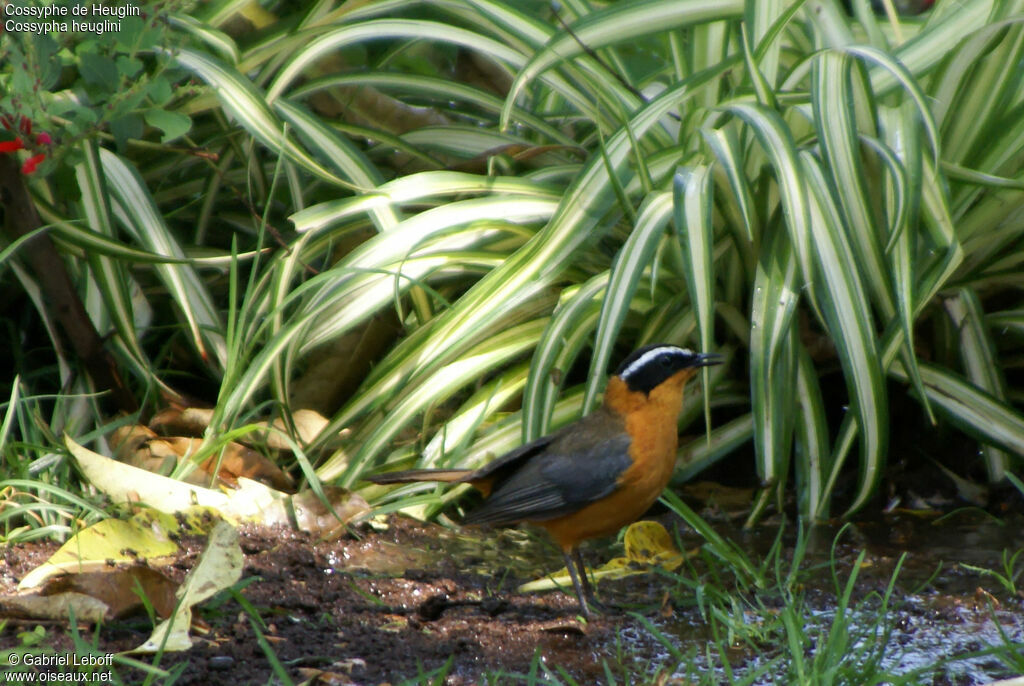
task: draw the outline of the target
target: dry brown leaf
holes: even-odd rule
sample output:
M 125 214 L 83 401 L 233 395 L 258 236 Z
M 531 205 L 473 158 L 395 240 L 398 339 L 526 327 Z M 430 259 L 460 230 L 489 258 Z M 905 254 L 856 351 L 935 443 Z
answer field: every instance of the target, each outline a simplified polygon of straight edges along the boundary
M 152 440 L 157 438 L 156 434 L 146 427 L 141 425 L 119 426 L 110 437 L 111 447 L 114 451 L 114 457 L 119 461 L 155 473 L 163 475 L 169 475 L 177 465 L 179 456 L 170 451 L 154 450 L 149 444 Z
M 361 495 L 336 486 L 323 485 L 324 493 L 334 510 L 333 514 L 312 490 L 305 490 L 293 496 L 292 502 L 297 528 L 331 538 L 331 534 L 344 531 L 344 526 L 357 516 L 370 511 L 369 504 Z
M 218 476 L 231 486 L 237 486 L 237 478 L 244 477 L 264 483 L 278 490 L 286 492 L 294 491 L 294 481 L 268 458 L 254 450 L 235 442 L 229 442 L 224 448 L 202 462 L 198 466 L 209 474 L 219 465 Z M 165 439 L 174 450 L 183 456 L 194 454 L 200 449 L 202 440 L 197 438 L 170 437 Z
M 166 476 L 172 472 L 179 462 L 197 453 L 202 444 L 202 439 L 178 436 L 159 437 L 149 428 L 139 425 L 118 428 L 110 440 L 116 457 L 120 462 Z M 209 476 L 219 463 L 218 477 L 226 484 L 236 487 L 238 478 L 243 477 L 262 482 L 282 491 L 294 491 L 294 481 L 275 464 L 263 455 L 236 442 L 230 442 L 222 450 L 197 465 L 202 472 L 191 472 L 183 479 L 190 484 L 209 486 Z
M 90 596 L 77 593 L 66 593 L 54 596 L 41 596 L 37 594 L 14 595 L 0 598 L 0 614 L 5 618 L 11 618 L 53 620 L 59 621 L 68 619 L 72 610 L 77 621 L 95 623 L 103 621 L 108 609 L 105 603 Z
M 261 426 L 264 430 L 255 430 L 238 440 L 243 444 L 264 444 L 269 448 L 286 452 L 292 452 L 292 446 L 286 436 L 291 433 L 288 427 L 289 423 L 295 427 L 296 438 L 300 444 L 305 445 L 313 441 L 328 424 L 328 420 L 320 413 L 311 409 L 300 409 L 293 412 L 288 423 L 282 418 L 275 419 L 270 425 L 273 430 L 268 429 L 266 421 L 255 422 L 255 426 Z M 169 407 L 156 414 L 149 424 L 149 428 L 164 436 L 181 436 L 200 437 L 204 435 L 212 418 L 213 410 L 204 408 L 189 408 Z
M 108 606 L 107 619 L 113 619 L 126 617 L 143 611 L 145 604 L 136 592 L 137 584 L 159 617 L 168 617 L 174 610 L 177 584 L 159 571 L 146 566 L 135 565 L 130 567 L 113 568 L 108 571 L 101 571 L 78 574 L 66 574 L 49 579 L 37 593 L 46 597 L 70 592 L 80 593 L 95 598 Z
M 754 497 L 754 489 L 729 487 L 715 482 L 704 481 L 687 484 L 683 487 L 683 493 L 688 497 L 699 501 L 706 506 L 713 504 L 727 512 L 748 510 Z
M 328 424 L 328 420 L 315 410 L 303 409 L 294 412 L 291 416 L 291 422 L 294 426 L 297 433 L 299 444 L 306 445 L 313 441 Z M 291 445 L 282 434 L 288 435 L 289 431 L 283 418 L 276 418 L 272 424 L 276 431 L 258 431 L 253 434 L 266 442 L 268 447 L 278 450 L 291 452 Z M 259 423 L 265 425 L 265 421 Z
M 177 584 L 158 571 L 141 565 L 128 567 L 113 567 L 103 570 L 72 574 L 64 574 L 47 579 L 41 587 L 34 591 L 0 598 L 0 614 L 28 619 L 67 619 L 72 607 L 77 620 L 91 622 L 123 618 L 142 612 L 145 605 L 135 589 L 140 587 L 157 614 L 164 618 L 174 611 Z
M 185 407 L 169 407 L 155 414 L 148 424 L 150 428 L 164 435 L 202 436 L 208 426 L 213 414 L 213 409 L 207 408 Z

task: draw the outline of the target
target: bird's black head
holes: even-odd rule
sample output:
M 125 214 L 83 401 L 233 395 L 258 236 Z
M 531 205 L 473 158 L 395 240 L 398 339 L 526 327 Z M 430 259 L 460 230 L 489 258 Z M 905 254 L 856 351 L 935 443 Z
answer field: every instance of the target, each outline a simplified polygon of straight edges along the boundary
M 685 369 L 721 364 L 721 356 L 715 353 L 704 354 L 666 344 L 653 344 L 639 348 L 624 360 L 615 372 L 627 385 L 631 391 L 648 393 L 656 387 L 681 370 Z

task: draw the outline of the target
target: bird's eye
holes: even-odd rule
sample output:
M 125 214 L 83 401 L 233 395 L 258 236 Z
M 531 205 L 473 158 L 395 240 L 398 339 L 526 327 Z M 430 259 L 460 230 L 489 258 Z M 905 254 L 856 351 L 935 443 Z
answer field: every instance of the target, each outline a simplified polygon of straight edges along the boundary
M 659 359 L 661 366 L 667 368 L 671 366 L 671 361 L 670 357 L 666 356 L 661 356 Z

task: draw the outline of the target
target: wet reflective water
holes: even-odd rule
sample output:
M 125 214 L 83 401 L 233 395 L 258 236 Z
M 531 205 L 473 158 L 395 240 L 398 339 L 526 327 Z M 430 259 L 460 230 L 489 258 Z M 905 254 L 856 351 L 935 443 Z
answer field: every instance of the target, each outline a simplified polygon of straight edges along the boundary
M 826 678 L 812 683 L 870 683 L 985 684 L 1024 673 L 1024 555 L 1012 556 L 1024 548 L 1024 530 L 1019 517 L 1000 520 L 975 512 L 965 512 L 940 522 L 908 515 L 847 528 L 834 547 L 837 529 L 822 527 L 810 532 L 802 574 L 792 597 L 775 589 L 733 593 L 741 602 L 725 620 L 720 615 L 731 611 L 727 604 L 714 610 L 691 605 L 678 608 L 673 615 L 653 621 L 653 631 L 639 624 L 620 631 L 627 648 L 650 665 L 670 665 L 673 676 L 695 683 L 730 683 L 777 684 Z M 767 554 L 775 530 L 732 532 L 726 534 L 749 551 L 752 559 Z M 837 621 L 842 591 L 855 570 L 849 604 Z M 785 572 L 795 536 L 788 538 L 783 555 Z M 882 601 L 895 573 L 889 601 Z M 790 624 L 782 621 L 789 602 Z M 696 574 L 706 573 L 696 564 Z M 683 544 L 694 542 L 684 535 Z

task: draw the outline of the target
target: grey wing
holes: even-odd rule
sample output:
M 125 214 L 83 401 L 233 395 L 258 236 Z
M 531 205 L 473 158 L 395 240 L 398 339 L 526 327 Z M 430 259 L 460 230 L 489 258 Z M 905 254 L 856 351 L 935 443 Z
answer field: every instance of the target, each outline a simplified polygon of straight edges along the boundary
M 557 434 L 542 437 L 521 446 L 509 452 L 481 467 L 466 477 L 464 481 L 471 481 L 491 477 L 500 480 L 505 473 L 514 471 L 531 458 L 544 451 L 555 438 Z
M 589 432 L 586 421 L 566 433 L 553 437 L 546 451 L 532 456 L 507 477 L 496 482 L 490 495 L 482 505 L 468 514 L 463 522 L 471 524 L 508 524 L 525 520 L 541 521 L 572 513 L 615 491 L 621 474 L 633 464 L 629 455 L 630 438 L 622 430 Z

